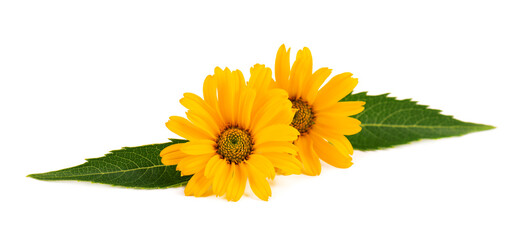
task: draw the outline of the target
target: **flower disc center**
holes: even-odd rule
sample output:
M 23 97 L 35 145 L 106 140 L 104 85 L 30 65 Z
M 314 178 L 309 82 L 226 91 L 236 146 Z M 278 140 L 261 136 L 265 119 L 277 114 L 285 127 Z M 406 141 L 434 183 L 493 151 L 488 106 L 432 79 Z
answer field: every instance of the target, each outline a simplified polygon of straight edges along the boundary
M 292 103 L 292 108 L 297 109 L 297 112 L 296 112 L 292 121 L 290 125 L 296 128 L 302 134 L 308 131 L 312 126 L 315 122 L 315 116 L 311 106 L 305 101 L 304 102 L 301 98 L 299 99 L 289 99 Z
M 252 138 L 250 134 L 247 130 L 242 129 L 238 127 L 228 127 L 220 134 L 217 140 L 217 153 L 224 159 L 229 163 L 233 163 L 238 164 L 248 159 L 253 149 L 253 145 Z

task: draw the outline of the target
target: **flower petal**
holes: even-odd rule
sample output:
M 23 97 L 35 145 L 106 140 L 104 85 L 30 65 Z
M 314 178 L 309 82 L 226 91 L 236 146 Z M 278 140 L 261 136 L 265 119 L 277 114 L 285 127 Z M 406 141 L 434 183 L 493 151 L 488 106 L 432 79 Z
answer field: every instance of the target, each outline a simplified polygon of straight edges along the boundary
M 276 108 L 280 103 L 287 104 L 285 101 L 289 101 L 287 92 L 282 89 L 271 89 L 271 90 L 257 94 L 252 108 L 251 121 L 251 125 L 254 126 L 263 117 L 265 113 L 269 112 L 271 108 Z M 286 106 L 282 106 L 285 110 Z
M 233 163 L 231 164 L 220 164 L 213 178 L 213 191 L 216 196 L 223 196 L 226 192 L 228 183 L 229 183 L 233 176 L 234 168 L 235 164 Z
M 202 129 L 205 129 L 205 131 L 208 135 L 209 133 L 210 139 L 215 139 L 218 134 L 219 136 L 220 130 L 220 129 L 215 122 L 211 121 L 212 119 L 200 116 L 194 112 L 191 111 L 187 111 L 186 114 L 188 120 L 192 122 L 195 126 L 197 126 Z
M 313 106 L 315 111 L 317 111 L 330 107 L 335 104 L 344 97 L 350 93 L 354 89 L 358 82 L 358 78 L 352 78 L 352 73 L 343 73 L 333 77 L 318 93 L 314 101 Z
M 272 179 L 274 179 L 275 175 L 275 172 L 273 164 L 263 155 L 257 154 L 252 154 L 247 162 L 247 164 L 251 165 L 257 169 L 266 177 Z
M 307 84 L 307 85 L 302 94 L 302 98 L 312 105 L 319 90 L 321 86 L 330 75 L 332 71 L 331 69 L 327 68 L 321 68 L 312 74 L 312 75 Z
M 361 122 L 355 118 L 349 117 L 342 115 L 343 116 L 331 115 L 317 115 L 315 126 L 326 129 L 328 131 L 333 132 L 338 134 L 351 135 L 355 134 L 361 131 L 362 128 L 360 126 Z
M 240 175 L 241 173 L 239 187 L 237 192 L 235 196 L 236 201 L 238 201 L 241 197 L 244 194 L 247 183 L 248 177 L 248 172 L 247 168 L 245 164 L 241 164 L 239 165 L 240 171 Z
M 166 124 L 169 130 L 175 133 L 180 136 L 185 138 L 189 140 L 212 139 L 212 137 L 204 130 L 194 125 L 189 121 L 182 117 L 174 116 L 172 116 Z
M 342 135 L 338 138 L 334 138 L 326 137 L 326 140 L 334 145 L 342 154 L 347 155 L 352 155 L 353 153 L 353 147 L 348 139 L 343 135 Z
M 214 142 L 210 140 L 194 140 L 183 144 L 180 150 L 185 153 L 192 155 L 199 155 L 206 154 L 215 153 L 216 151 L 214 147 Z
M 235 110 L 234 103 L 235 87 L 233 83 L 234 81 L 231 71 L 227 68 L 221 71 L 221 68 L 217 67 L 213 76 L 218 86 L 217 85 L 218 90 L 219 106 L 222 118 L 226 124 L 232 124 L 234 119 L 235 113 L 234 115 Z
M 365 102 L 361 101 L 347 101 L 343 102 L 339 102 L 328 108 L 324 109 L 324 110 L 317 113 L 317 116 L 322 116 L 320 117 L 327 116 L 350 116 L 355 115 L 363 111 L 364 109 Z
M 314 124 L 311 129 L 310 132 L 314 133 L 325 138 L 337 139 L 344 135 L 344 134 L 333 131 L 332 128 L 323 126 L 318 124 Z
M 209 179 L 204 176 L 204 174 L 203 170 L 201 170 L 192 177 L 187 184 L 185 189 L 184 191 L 186 196 L 193 196 L 198 197 L 203 196 L 205 195 L 212 184 L 212 179 Z
M 204 172 L 206 177 L 211 178 L 215 175 L 214 174 L 217 170 L 219 164 L 226 164 L 226 161 L 220 158 L 221 157 L 217 154 L 216 154 L 210 158 L 205 167 L 205 172 Z
M 162 157 L 165 155 L 179 151 L 180 151 L 181 145 L 182 147 L 181 143 L 177 143 L 179 144 L 173 144 L 164 148 L 165 149 L 161 150 L 160 155 Z
M 216 89 L 217 84 L 213 76 L 209 75 L 204 81 L 203 88 L 203 93 L 205 101 L 211 108 L 215 110 L 218 109 L 217 92 L 216 94 L 217 87 Z
M 261 109 L 255 117 L 254 115 L 253 123 L 255 123 L 253 129 L 254 131 L 258 131 L 264 127 L 269 126 L 271 121 L 275 119 L 280 114 L 285 114 L 289 115 L 277 119 L 282 119 L 291 115 L 292 115 L 290 111 L 293 103 L 286 98 L 278 98 L 280 99 L 274 98 L 276 99 L 270 99 L 270 101 Z
M 240 165 L 235 165 L 234 170 L 234 175 L 233 177 L 228 184 L 227 190 L 226 197 L 228 201 L 238 201 L 244 193 L 244 189 L 246 185 L 247 178 L 246 173 L 242 168 L 242 164 L 238 164 Z
M 298 150 L 297 146 L 296 146 L 290 142 L 284 141 L 278 142 L 280 141 L 275 141 L 277 142 L 268 142 L 257 145 L 254 145 L 254 152 L 259 154 L 262 153 L 287 153 L 295 155 L 297 155 Z
M 206 154 L 202 155 L 191 155 L 181 160 L 177 165 L 176 170 L 181 171 L 181 175 L 184 176 L 195 174 L 199 172 L 201 170 L 205 169 L 206 164 L 213 155 L 214 154 Z
M 273 125 L 265 128 L 264 128 L 255 134 L 255 145 L 257 145 L 268 142 L 277 141 L 294 141 L 301 134 L 295 128 L 287 125 Z
M 164 165 L 174 165 L 178 164 L 181 160 L 189 156 L 191 156 L 179 150 L 182 147 L 183 143 L 179 143 L 181 144 L 174 144 L 169 146 L 162 150 L 160 154 L 162 158 L 161 161 Z
M 247 164 L 246 165 L 246 166 L 248 170 L 248 177 L 250 185 L 251 188 L 255 195 L 262 200 L 267 201 L 268 199 L 271 195 L 271 189 L 265 177 L 258 169 L 251 165 Z
M 313 148 L 313 144 L 311 139 L 309 135 L 305 136 L 302 136 L 297 139 L 296 144 L 299 148 L 299 157 L 303 165 L 303 170 L 302 168 L 303 173 L 307 175 L 314 176 L 319 175 L 321 171 L 321 165 L 318 157 L 316 153 Z
M 276 56 L 275 67 L 275 78 L 279 87 L 283 89 L 287 89 L 288 84 L 289 80 L 290 68 L 291 68 L 290 63 L 290 50 L 289 48 L 286 52 L 285 44 L 281 45 L 278 51 Z
M 200 117 L 205 119 L 206 122 L 217 125 L 217 128 L 213 126 L 216 135 L 217 132 L 216 129 L 220 129 L 224 124 L 222 119 L 217 109 L 213 108 L 197 95 L 190 93 L 185 93 L 183 98 L 179 102 L 190 111 L 196 115 L 200 116 Z M 211 128 L 206 128 L 207 130 Z
M 249 88 L 242 91 L 244 92 L 242 101 L 240 103 L 240 121 L 241 127 L 245 128 L 246 129 L 250 128 L 250 125 L 252 118 L 251 114 L 253 109 L 254 103 L 256 96 L 256 91 L 253 89 L 249 89 Z
M 301 93 L 303 89 L 305 84 L 310 78 L 312 74 L 312 67 L 313 65 L 311 52 L 308 48 L 304 47 L 303 49 L 298 51 L 295 62 L 293 64 L 290 75 L 289 90 L 290 97 L 297 98 L 301 95 L 298 94 Z
M 248 82 L 248 87 L 254 89 L 258 92 L 264 92 L 269 90 L 273 82 L 272 76 L 272 72 L 270 68 L 265 67 L 265 65 L 259 64 L 255 64 L 250 70 L 251 76 Z
M 334 146 L 323 139 L 312 134 L 313 141 L 313 145 L 314 149 L 321 159 L 327 163 L 335 167 L 342 168 L 348 168 L 353 165 L 352 158 L 348 155 L 344 155 Z
M 302 164 L 298 158 L 292 155 L 285 153 L 262 153 L 262 155 L 268 158 L 275 168 L 282 170 L 282 173 L 286 175 L 295 174 L 300 174 L 302 171 Z

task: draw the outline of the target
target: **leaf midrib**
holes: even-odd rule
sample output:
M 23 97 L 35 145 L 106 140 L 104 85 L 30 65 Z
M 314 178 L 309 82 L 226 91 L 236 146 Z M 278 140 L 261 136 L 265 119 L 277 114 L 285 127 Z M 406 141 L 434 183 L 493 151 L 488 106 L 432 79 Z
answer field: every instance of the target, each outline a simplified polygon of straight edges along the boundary
M 68 177 L 80 177 L 97 175 L 114 174 L 119 173 L 123 173 L 140 170 L 147 170 L 152 168 L 165 167 L 167 166 L 165 165 L 156 165 L 152 166 L 146 167 L 133 168 L 135 169 L 122 170 L 107 172 L 103 172 L 87 174 L 81 174 L 65 176 Z M 36 176 L 40 174 L 38 174 L 32 174 L 28 176 Z M 93 167 L 98 169 L 97 167 L 93 166 L 84 166 L 87 167 Z M 59 176 L 53 175 L 53 176 L 57 177 L 61 177 Z
M 401 128 L 424 128 L 428 129 L 443 128 L 477 128 L 482 127 L 486 128 L 488 127 L 484 125 L 472 126 L 452 125 L 448 126 L 440 125 L 435 126 L 423 125 L 405 125 L 391 124 L 371 123 L 364 123 L 359 126 L 364 127 L 382 127 Z

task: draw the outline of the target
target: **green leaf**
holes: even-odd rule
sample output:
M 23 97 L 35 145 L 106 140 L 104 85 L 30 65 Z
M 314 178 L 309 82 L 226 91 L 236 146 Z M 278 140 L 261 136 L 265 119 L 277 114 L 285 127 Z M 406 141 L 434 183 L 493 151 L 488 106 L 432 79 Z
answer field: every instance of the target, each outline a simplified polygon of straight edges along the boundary
M 174 139 L 170 139 L 172 142 L 134 147 L 126 147 L 122 149 L 112 151 L 103 157 L 88 159 L 86 163 L 73 167 L 56 171 L 44 173 L 27 175 L 30 177 L 41 180 L 72 180 L 85 181 L 135 188 L 146 188 L 144 189 L 175 187 L 185 185 L 191 176 L 181 176 L 180 172 L 176 171 L 175 166 L 166 166 L 161 163 L 160 151 L 166 147 L 173 144 L 187 142 L 184 140 Z
M 386 94 L 374 96 L 369 95 L 365 92 L 355 94 L 351 94 L 340 101 L 366 101 L 365 110 L 354 117 L 361 121 L 362 132 L 348 137 L 355 149 L 362 150 L 372 150 L 386 148 L 422 139 L 435 139 L 454 136 L 458 136 L 473 132 L 493 129 L 493 126 L 460 121 L 451 116 L 443 115 L 440 110 L 429 109 L 426 105 L 420 105 L 416 102 L 409 99 L 399 100 Z

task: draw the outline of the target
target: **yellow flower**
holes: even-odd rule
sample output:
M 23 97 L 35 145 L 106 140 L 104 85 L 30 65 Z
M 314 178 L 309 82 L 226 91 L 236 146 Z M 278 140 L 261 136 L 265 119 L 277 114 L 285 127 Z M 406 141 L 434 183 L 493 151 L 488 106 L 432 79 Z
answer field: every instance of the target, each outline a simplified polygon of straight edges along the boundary
M 251 188 L 258 198 L 266 201 L 271 194 L 269 183 L 266 179 L 273 179 L 275 175 L 275 168 L 288 174 L 301 174 L 301 164 L 295 157 L 297 149 L 292 143 L 299 135 L 298 131 L 289 125 L 294 115 L 294 111 L 285 91 L 280 89 L 269 90 L 269 85 L 273 83 L 271 69 L 266 68 L 262 65 L 256 65 L 251 71 L 251 77 L 247 86 L 240 70 L 230 71 L 227 67 L 224 71 L 217 67 L 213 76 L 209 75 L 205 80 L 203 90 L 204 99 L 192 93 L 185 93 L 180 103 L 187 108 L 187 119 L 180 117 L 172 116 L 166 125 L 171 131 L 189 140 L 187 143 L 172 145 L 162 150 L 161 155 L 163 165 L 177 165 L 177 170 L 181 171 L 182 175 L 194 175 L 188 183 L 185 189 L 185 195 L 204 196 L 213 193 L 217 196 L 225 195 L 228 201 L 238 201 L 243 194 L 248 180 Z
M 362 101 L 346 102 L 338 102 L 352 91 L 357 84 L 357 78 L 352 78 L 352 73 L 344 73 L 334 76 L 326 85 L 319 89 L 331 73 L 331 69 L 321 68 L 313 73 L 312 56 L 308 48 L 298 51 L 294 64 L 290 69 L 290 49 L 286 50 L 283 44 L 279 49 L 276 57 L 275 70 L 276 86 L 287 91 L 293 107 L 297 111 L 291 124 L 302 134 L 294 143 L 299 149 L 298 157 L 303 163 L 303 173 L 309 175 L 319 175 L 321 171 L 320 159 L 333 166 L 346 169 L 352 165 L 353 146 L 344 135 L 352 135 L 361 131 L 360 121 L 349 116 L 359 113 L 364 109 Z

